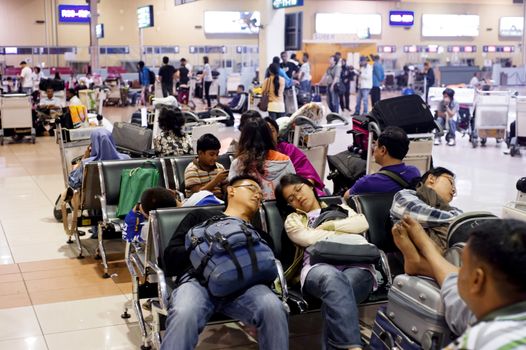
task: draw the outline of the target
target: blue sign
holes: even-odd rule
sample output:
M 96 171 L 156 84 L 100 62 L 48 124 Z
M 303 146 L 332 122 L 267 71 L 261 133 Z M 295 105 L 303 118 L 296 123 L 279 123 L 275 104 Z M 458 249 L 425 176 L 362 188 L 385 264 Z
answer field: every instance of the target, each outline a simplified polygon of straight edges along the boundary
M 304 0 L 273 0 L 272 2 L 274 10 L 275 9 L 279 9 L 293 7 L 299 6 L 303 6 L 304 4 Z
M 402 11 L 397 10 L 393 11 L 389 11 L 389 24 L 392 26 L 399 26 L 410 27 L 414 25 L 414 11 Z
M 89 23 L 91 14 L 90 11 L 90 7 L 87 5 L 59 5 L 58 8 L 59 22 L 64 23 Z

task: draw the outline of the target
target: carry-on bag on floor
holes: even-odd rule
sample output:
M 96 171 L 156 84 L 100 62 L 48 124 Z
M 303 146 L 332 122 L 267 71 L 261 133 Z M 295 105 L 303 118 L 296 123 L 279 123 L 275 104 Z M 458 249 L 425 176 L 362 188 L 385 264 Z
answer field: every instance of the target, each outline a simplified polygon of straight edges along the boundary
M 400 96 L 392 98 L 380 100 L 374 107 L 370 114 L 375 119 L 379 122 L 382 130 L 388 126 L 397 126 L 401 128 L 408 134 L 430 133 L 432 130 L 437 128 L 433 115 L 429 108 L 419 95 L 408 95 L 406 96 Z
M 320 103 L 322 101 L 321 99 L 320 90 L 318 85 L 315 86 L 315 91 L 313 95 L 312 96 L 312 102 Z
M 449 329 L 445 320 L 445 313 L 444 304 L 441 297 L 440 288 L 433 280 L 426 278 L 403 274 L 395 277 L 393 284 L 388 294 L 388 303 L 386 309 L 386 314 L 396 327 L 418 343 L 424 350 L 433 349 L 440 349 L 452 342 L 456 338 Z
M 132 153 L 143 154 L 151 149 L 152 139 L 152 130 L 130 123 L 120 122 L 115 122 L 112 133 L 115 144 L 119 149 L 126 151 L 131 151 Z
M 378 310 L 374 324 L 369 345 L 371 350 L 391 350 L 395 349 L 404 350 L 420 350 L 422 349 L 418 343 L 410 338 L 400 330 L 386 314 L 386 307 L 382 306 Z
M 285 115 L 286 114 L 290 115 L 297 111 L 298 107 L 297 98 L 294 87 L 292 87 L 292 88 L 284 90 Z

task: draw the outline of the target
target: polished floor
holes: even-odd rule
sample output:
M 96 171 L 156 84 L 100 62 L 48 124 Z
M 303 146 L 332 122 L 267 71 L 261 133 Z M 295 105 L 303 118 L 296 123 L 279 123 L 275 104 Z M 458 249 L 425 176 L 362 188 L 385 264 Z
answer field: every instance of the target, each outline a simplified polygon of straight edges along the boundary
M 8 144 L 0 147 L 0 349 L 54 350 L 69 349 L 138 349 L 140 342 L 139 330 L 135 317 L 124 321 L 120 316 L 123 306 L 130 297 L 131 287 L 128 273 L 123 263 L 112 264 L 112 271 L 118 273 L 114 279 L 103 279 L 99 262 L 91 257 L 81 260 L 76 259 L 75 247 L 67 244 L 63 229 L 52 217 L 52 208 L 55 200 L 64 187 L 58 146 L 51 137 L 40 137 L 34 145 L 27 143 Z M 511 157 L 503 154 L 504 145 L 489 141 L 487 146 L 473 149 L 466 138 L 459 137 L 457 147 L 437 146 L 433 151 L 435 165 L 448 167 L 456 173 L 458 194 L 452 204 L 466 211 L 487 210 L 499 215 L 503 205 L 516 197 L 515 181 L 525 175 L 526 157 Z M 257 349 L 253 338 L 236 324 L 206 327 L 200 338 L 199 349 Z M 301 319 L 293 318 L 291 324 L 291 349 L 319 349 L 320 319 L 315 315 Z M 112 121 L 128 119 L 132 109 L 107 108 L 104 115 Z M 345 149 L 349 140 L 346 129 L 340 129 L 335 144 L 330 146 L 329 154 Z M 224 149 L 237 132 L 232 128 L 223 128 L 220 134 Z M 94 246 L 88 238 L 84 238 L 88 246 Z

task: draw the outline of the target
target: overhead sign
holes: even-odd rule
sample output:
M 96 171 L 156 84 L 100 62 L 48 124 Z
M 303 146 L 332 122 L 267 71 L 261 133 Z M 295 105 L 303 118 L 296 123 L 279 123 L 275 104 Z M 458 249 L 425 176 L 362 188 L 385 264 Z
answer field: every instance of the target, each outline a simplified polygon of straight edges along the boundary
M 259 32 L 260 24 L 260 14 L 258 11 L 250 12 L 217 11 L 216 11 L 204 11 L 204 31 L 208 34 L 256 34 Z
M 414 11 L 405 11 L 395 10 L 389 12 L 389 24 L 392 26 L 400 26 L 409 27 L 414 25 Z
M 445 14 L 422 14 L 422 36 L 427 37 L 477 37 L 479 34 L 479 15 L 467 15 Z
M 150 6 L 141 7 L 137 9 L 138 28 L 144 28 L 153 27 L 154 25 L 154 20 L 153 5 L 148 5 Z
M 95 29 L 96 35 L 97 38 L 99 39 L 104 38 L 104 24 L 97 24 Z
M 516 37 L 522 37 L 523 33 L 524 21 L 523 17 L 501 17 L 499 23 L 499 36 Z
M 304 4 L 304 0 L 273 0 L 272 2 L 274 10 L 275 9 L 279 9 L 292 7 L 303 6 Z
M 89 23 L 91 14 L 90 11 L 90 7 L 87 5 L 59 5 L 58 8 L 59 23 Z

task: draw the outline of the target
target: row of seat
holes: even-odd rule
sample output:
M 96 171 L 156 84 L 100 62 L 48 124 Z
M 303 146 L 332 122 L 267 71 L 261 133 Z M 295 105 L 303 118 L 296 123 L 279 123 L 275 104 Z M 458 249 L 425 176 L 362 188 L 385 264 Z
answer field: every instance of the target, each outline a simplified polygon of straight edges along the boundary
M 161 341 L 161 333 L 168 310 L 168 300 L 174 285 L 172 279 L 165 278 L 166 267 L 163 260 L 163 253 L 169 242 L 175 230 L 184 217 L 196 208 L 171 208 L 151 211 L 146 246 L 142 247 L 137 244 L 128 244 L 126 254 L 126 262 L 132 278 L 133 287 L 133 294 L 132 305 L 138 317 L 143 339 L 143 346 L 153 345 L 158 349 Z M 369 297 L 360 307 L 375 305 L 387 302 L 387 292 L 392 282 L 392 276 L 389 255 L 397 254 L 398 250 L 394 246 L 390 232 L 390 225 L 389 210 L 393 197 L 393 193 L 353 196 L 353 204 L 358 212 L 365 215 L 370 224 L 369 230 L 365 233 L 369 241 L 386 250 L 382 252 L 382 258 L 377 267 L 383 278 L 383 282 L 378 290 Z M 274 245 L 274 253 L 278 262 L 281 298 L 293 315 L 320 310 L 320 301 L 315 298 L 302 296 L 300 289 L 288 289 L 283 274 L 283 270 L 289 267 L 294 257 L 295 248 L 284 230 L 282 218 L 274 201 L 265 201 L 260 210 L 260 215 L 255 218 L 253 223 L 268 233 L 272 237 Z M 152 310 L 153 320 L 151 324 L 147 324 L 142 313 L 140 301 L 147 298 L 153 298 Z M 321 198 L 328 204 L 342 204 L 342 198 L 333 196 Z M 210 323 L 232 321 L 222 315 L 214 315 Z M 201 207 L 206 209 L 224 210 L 224 206 Z

